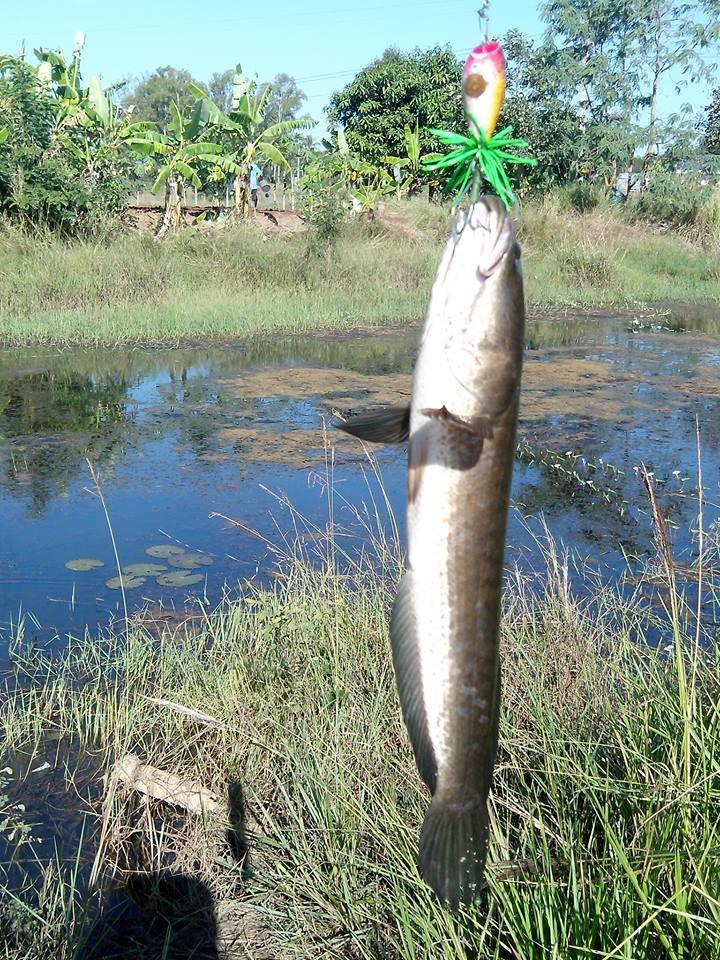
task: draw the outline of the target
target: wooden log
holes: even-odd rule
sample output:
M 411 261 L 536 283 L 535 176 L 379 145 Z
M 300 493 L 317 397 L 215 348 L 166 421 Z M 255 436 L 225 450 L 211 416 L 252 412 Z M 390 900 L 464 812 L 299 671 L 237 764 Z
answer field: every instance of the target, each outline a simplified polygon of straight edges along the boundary
M 222 809 L 216 794 L 195 781 L 184 778 L 144 763 L 135 754 L 127 754 L 116 763 L 111 774 L 111 782 L 121 782 L 133 790 L 142 794 L 183 809 L 193 814 L 221 813 Z

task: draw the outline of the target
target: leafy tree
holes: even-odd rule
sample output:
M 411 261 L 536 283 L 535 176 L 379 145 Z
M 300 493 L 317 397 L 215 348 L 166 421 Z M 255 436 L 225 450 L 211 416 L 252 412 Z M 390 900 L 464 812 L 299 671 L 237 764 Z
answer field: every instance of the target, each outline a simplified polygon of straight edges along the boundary
M 704 142 L 709 152 L 716 154 L 720 154 L 720 88 L 715 90 L 712 98 L 706 109 L 706 115 L 704 135 Z
M 520 182 L 520 188 L 527 187 L 543 189 L 552 184 L 564 183 L 577 176 L 580 143 L 583 133 L 577 110 L 572 103 L 573 91 L 559 62 L 560 54 L 552 43 L 546 41 L 538 45 L 518 31 L 511 31 L 503 39 L 503 46 L 508 62 L 508 86 L 505 101 L 499 121 L 500 128 L 512 123 L 516 135 L 527 140 L 530 145 L 530 152 L 538 161 L 537 167 L 520 168 L 511 172 Z
M 180 224 L 184 184 L 189 183 L 199 189 L 203 185 L 200 174 L 203 164 L 222 169 L 226 174 L 236 174 L 240 169 L 233 154 L 227 152 L 223 145 L 207 139 L 210 110 L 207 96 L 197 100 L 192 108 L 182 111 L 179 105 L 173 102 L 170 107 L 172 116 L 165 134 L 153 129 L 128 138 L 128 142 L 138 153 L 161 158 L 162 164 L 151 189 L 155 193 L 165 185 L 165 214 L 155 238 L 161 238 L 169 229 L 176 230 Z
M 638 73 L 649 87 L 648 92 L 638 102 L 649 109 L 649 122 L 646 135 L 647 142 L 643 160 L 640 182 L 641 193 L 646 188 L 648 171 L 653 158 L 657 154 L 660 135 L 658 120 L 658 100 L 663 79 L 670 71 L 681 68 L 682 72 L 677 85 L 710 78 L 715 66 L 704 59 L 702 52 L 718 35 L 720 25 L 717 14 L 710 9 L 713 4 L 703 6 L 676 0 L 634 0 L 637 19 L 637 42 L 632 50 Z
M 542 9 L 549 27 L 547 42 L 557 45 L 556 67 L 564 86 L 573 92 L 580 120 L 581 136 L 578 143 L 579 171 L 593 178 L 602 177 L 608 190 L 615 186 L 619 172 L 628 169 L 641 138 L 634 120 L 640 79 L 632 52 L 638 37 L 638 19 L 629 0 L 547 0 Z
M 408 124 L 404 127 L 405 150 L 405 156 L 388 156 L 381 158 L 381 162 L 391 165 L 393 169 L 393 175 L 395 179 L 398 198 L 405 192 L 409 192 L 421 182 L 421 165 L 423 158 L 421 153 L 419 124 L 417 122 L 413 131 Z M 406 178 L 402 180 L 404 171 L 407 171 Z
M 193 103 L 194 98 L 190 90 L 190 83 L 206 89 L 203 84 L 199 84 L 187 70 L 167 66 L 157 68 L 154 72 L 142 78 L 133 89 L 127 92 L 122 99 L 123 106 L 134 108 L 134 117 L 141 121 L 152 121 L 164 128 L 172 119 L 172 103 L 177 104 L 181 111 Z
M 232 68 L 221 72 L 217 72 L 212 75 L 208 85 L 208 92 L 210 97 L 222 112 L 226 114 L 230 112 L 232 105 L 233 84 L 235 72 Z
M 249 216 L 249 190 L 248 175 L 253 163 L 264 160 L 289 171 L 288 161 L 278 144 L 279 138 L 291 131 L 306 128 L 312 121 L 300 119 L 283 120 L 267 126 L 265 122 L 267 104 L 272 89 L 270 85 L 259 86 L 254 78 L 247 79 L 238 63 L 234 76 L 231 111 L 227 116 L 199 85 L 192 84 L 190 89 L 205 112 L 209 123 L 216 128 L 226 144 L 237 166 L 235 181 L 235 196 L 236 208 L 245 216 Z
M 449 47 L 436 47 L 425 51 L 417 50 L 406 55 L 392 48 L 364 69 L 340 92 L 333 95 L 327 111 L 330 122 L 344 128 L 350 148 L 366 160 L 377 163 L 386 155 L 400 156 L 406 147 L 404 131 L 406 125 L 412 129 L 419 123 L 422 152 L 432 152 L 438 149 L 438 142 L 427 132 L 428 128 L 462 129 L 464 117 L 460 84 L 461 64 Z
M 297 119 L 300 110 L 307 99 L 306 95 L 298 86 L 295 78 L 285 73 L 278 73 L 270 84 L 264 108 L 264 119 L 270 124 Z
M 73 233 L 80 227 L 91 208 L 92 198 L 89 190 L 77 176 L 61 150 L 55 148 L 52 135 L 55 122 L 53 99 L 47 85 L 40 81 L 37 70 L 20 59 L 0 56 L 0 127 L 7 132 L 0 144 L 0 209 L 29 227 L 46 226 L 64 233 Z

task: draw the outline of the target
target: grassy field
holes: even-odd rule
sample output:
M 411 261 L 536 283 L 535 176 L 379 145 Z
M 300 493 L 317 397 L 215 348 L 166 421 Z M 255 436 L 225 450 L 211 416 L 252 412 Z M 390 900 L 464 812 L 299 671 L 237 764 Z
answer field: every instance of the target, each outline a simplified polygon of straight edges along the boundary
M 405 324 L 422 318 L 442 243 L 448 231 L 448 209 L 415 202 L 389 206 L 392 223 L 348 224 L 337 243 L 320 254 L 305 234 L 270 235 L 250 226 L 201 234 L 190 230 L 160 245 L 133 233 L 98 242 L 62 243 L 50 237 L 24 235 L 7 227 L 0 229 L 0 342 L 72 344 L 167 343 L 253 336 L 271 331 L 298 332 Z M 551 199 L 525 205 L 519 227 L 524 250 L 527 299 L 532 307 L 627 307 L 640 302 L 720 299 L 720 270 L 717 249 L 674 232 L 624 222 L 611 207 L 583 215 L 568 212 Z
M 217 793 L 224 811 L 202 819 L 123 791 L 111 778 L 104 804 L 97 798 L 84 844 L 95 874 L 89 888 L 82 860 L 57 864 L 47 847 L 37 855 L 46 862 L 44 885 L 4 901 L 6 932 L 0 954 L 8 959 L 189 956 L 204 957 L 496 960 L 584 959 L 709 960 L 720 955 L 720 658 L 681 593 L 664 591 L 665 610 L 650 607 L 641 588 L 625 598 L 603 583 L 588 583 L 590 599 L 579 600 L 568 587 L 568 560 L 547 544 L 547 575 L 542 583 L 511 576 L 506 593 L 503 638 L 504 701 L 491 818 L 487 890 L 480 906 L 455 916 L 436 902 L 416 874 L 417 833 L 428 800 L 416 774 L 399 714 L 388 651 L 387 616 L 400 561 L 392 544 L 382 542 L 373 569 L 340 556 L 337 544 L 319 542 L 314 564 L 297 555 L 283 563 L 286 576 L 273 592 L 258 593 L 201 618 L 190 630 L 132 630 L 127 642 L 91 639 L 70 645 L 62 661 L 44 661 L 36 651 L 13 651 L 17 685 L 3 700 L 0 729 L 7 753 L 23 749 L 29 768 L 46 755 L 48 734 L 107 770 L 128 750 L 164 770 L 195 779 Z M 143 908 L 143 932 L 109 912 L 107 889 L 117 883 L 127 886 Z M 82 776 L 67 759 L 67 781 L 77 784 Z

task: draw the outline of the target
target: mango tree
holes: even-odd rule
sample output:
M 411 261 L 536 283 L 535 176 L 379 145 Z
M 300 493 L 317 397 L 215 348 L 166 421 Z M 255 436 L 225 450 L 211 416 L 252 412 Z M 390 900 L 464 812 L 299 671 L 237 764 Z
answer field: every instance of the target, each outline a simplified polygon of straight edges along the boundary
M 130 136 L 126 142 L 139 154 L 159 158 L 161 165 L 151 189 L 154 194 L 165 186 L 164 216 L 156 235 L 157 240 L 169 230 L 175 230 L 180 226 L 184 185 L 189 183 L 199 190 L 202 186 L 201 171 L 206 164 L 221 169 L 228 175 L 238 174 L 240 168 L 232 152 L 228 152 L 222 144 L 203 139 L 209 125 L 210 106 L 205 97 L 193 105 L 186 120 L 177 102 L 171 103 L 171 120 L 165 134 L 153 129 L 136 136 Z

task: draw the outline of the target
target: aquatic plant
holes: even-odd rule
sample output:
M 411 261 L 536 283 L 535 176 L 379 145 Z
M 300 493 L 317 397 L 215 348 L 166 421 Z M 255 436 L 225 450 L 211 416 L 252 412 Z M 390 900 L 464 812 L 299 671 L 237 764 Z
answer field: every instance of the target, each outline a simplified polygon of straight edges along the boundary
M 87 558 L 79 558 L 65 562 L 65 567 L 71 571 L 80 572 L 87 572 L 98 568 L 104 566 L 104 562 L 97 559 Z
M 157 558 L 163 558 L 167 559 L 171 556 L 186 553 L 185 548 L 171 544 L 161 544 L 148 547 L 145 552 L 150 556 Z
M 204 575 L 200 574 L 194 574 L 189 571 L 181 570 L 163 574 L 157 577 L 156 582 L 161 586 L 177 586 L 177 587 L 193 585 L 204 581 Z
M 544 448 L 536 448 L 527 440 L 523 440 L 517 444 L 516 456 L 520 462 L 538 467 L 571 497 L 584 496 L 592 498 L 593 502 L 611 505 L 622 518 L 627 514 L 628 502 L 622 491 L 622 485 L 626 475 L 623 471 L 599 457 L 595 459 L 577 452 L 567 451 L 563 453 Z

